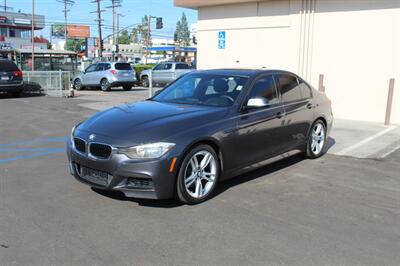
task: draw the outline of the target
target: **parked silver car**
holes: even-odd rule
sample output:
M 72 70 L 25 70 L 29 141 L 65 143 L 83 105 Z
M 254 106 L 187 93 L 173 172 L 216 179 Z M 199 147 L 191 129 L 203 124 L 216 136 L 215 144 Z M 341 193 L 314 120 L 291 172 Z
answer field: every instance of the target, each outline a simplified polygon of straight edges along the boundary
M 104 91 L 109 91 L 113 87 L 118 87 L 122 86 L 125 91 L 130 90 L 137 81 L 135 72 L 129 63 L 121 62 L 100 62 L 92 64 L 86 68 L 86 70 L 74 78 L 73 83 L 74 89 L 78 90 L 82 90 L 86 87 L 100 87 Z
M 157 84 L 164 85 L 170 83 L 179 77 L 193 70 L 188 64 L 179 62 L 164 62 L 157 65 L 151 70 L 144 70 L 140 75 L 140 79 L 144 87 L 149 87 L 149 81 L 150 73 L 152 70 L 152 80 L 153 84 Z

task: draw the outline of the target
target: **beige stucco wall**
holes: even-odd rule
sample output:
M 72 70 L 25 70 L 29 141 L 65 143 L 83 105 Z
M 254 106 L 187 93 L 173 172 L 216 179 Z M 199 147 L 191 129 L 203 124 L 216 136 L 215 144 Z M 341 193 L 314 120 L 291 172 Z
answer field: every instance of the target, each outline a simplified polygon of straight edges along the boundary
M 378 1 L 368 0 L 273 0 L 254 3 L 248 3 L 199 8 L 198 37 L 198 68 L 203 69 L 230 67 L 264 67 L 290 70 L 302 76 L 317 87 L 319 74 L 324 74 L 326 91 L 333 103 L 334 113 L 337 118 L 383 122 L 385 114 L 389 78 L 396 78 L 395 97 L 392 112 L 392 122 L 400 124 L 400 0 L 382 0 Z M 220 30 L 226 31 L 226 49 L 218 49 L 218 34 Z

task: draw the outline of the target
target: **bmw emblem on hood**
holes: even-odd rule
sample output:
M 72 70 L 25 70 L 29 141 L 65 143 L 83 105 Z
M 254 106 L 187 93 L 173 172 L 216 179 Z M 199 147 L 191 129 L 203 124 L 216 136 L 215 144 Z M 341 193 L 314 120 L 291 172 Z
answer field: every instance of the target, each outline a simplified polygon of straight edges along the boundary
M 89 140 L 93 140 L 97 137 L 96 136 L 95 134 L 91 134 L 90 136 L 89 134 Z

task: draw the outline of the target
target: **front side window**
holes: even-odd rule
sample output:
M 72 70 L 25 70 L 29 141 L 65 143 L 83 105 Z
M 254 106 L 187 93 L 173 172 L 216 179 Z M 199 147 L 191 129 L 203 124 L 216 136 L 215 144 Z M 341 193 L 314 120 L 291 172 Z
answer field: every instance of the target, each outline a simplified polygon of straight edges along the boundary
M 235 102 L 248 78 L 244 77 L 217 75 L 191 73 L 184 76 L 173 83 L 152 99 L 159 102 L 175 103 L 224 107 L 231 106 Z
M 264 98 L 269 105 L 271 105 L 279 103 L 279 100 L 273 76 L 266 76 L 268 77 L 263 77 L 257 80 L 253 86 L 250 92 L 249 99 L 252 98 Z
M 298 101 L 302 99 L 301 91 L 299 85 L 297 78 L 297 77 L 291 75 L 283 74 L 279 74 L 281 75 L 276 75 L 276 78 L 279 92 L 281 93 L 282 101 L 286 103 L 289 102 Z
M 159 64 L 155 66 L 153 70 L 156 71 L 165 69 L 164 68 L 164 64 Z
M 164 65 L 164 70 L 168 70 L 172 69 L 172 64 L 169 63 Z
M 95 70 L 97 66 L 97 64 L 93 64 L 91 65 L 87 68 L 85 72 L 87 73 L 95 71 Z

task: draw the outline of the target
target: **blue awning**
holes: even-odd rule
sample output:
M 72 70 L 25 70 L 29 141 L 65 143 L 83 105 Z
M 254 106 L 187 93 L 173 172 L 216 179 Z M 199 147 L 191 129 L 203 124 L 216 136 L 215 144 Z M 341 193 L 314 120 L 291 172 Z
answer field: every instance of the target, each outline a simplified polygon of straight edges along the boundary
M 185 47 L 167 46 L 153 46 L 155 47 L 150 47 L 145 49 L 145 50 L 152 51 L 169 51 L 186 52 L 197 52 L 197 48 L 195 47 Z

